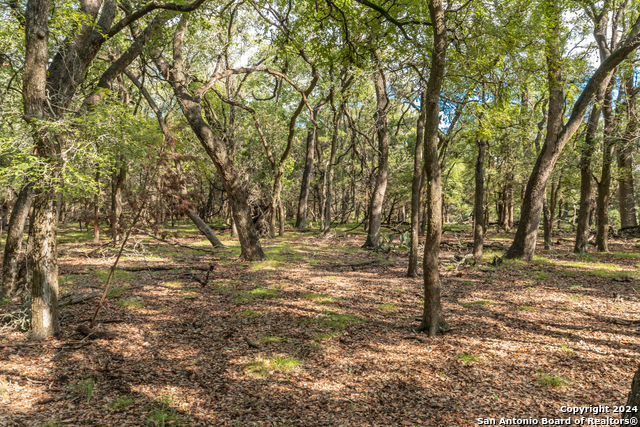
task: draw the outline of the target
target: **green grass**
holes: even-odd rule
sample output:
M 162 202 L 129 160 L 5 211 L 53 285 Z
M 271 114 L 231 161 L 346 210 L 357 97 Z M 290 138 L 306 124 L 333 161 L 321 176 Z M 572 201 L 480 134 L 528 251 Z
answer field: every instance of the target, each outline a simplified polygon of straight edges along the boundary
M 46 423 L 36 425 L 39 427 L 64 427 L 64 425 L 62 422 L 56 421 L 47 421 Z
M 549 278 L 549 274 L 547 272 L 543 271 L 540 271 L 534 274 L 534 279 L 539 280 L 545 280 Z
M 565 344 L 560 344 L 559 347 L 561 350 L 567 353 L 573 353 L 574 350 L 570 347 Z
M 95 387 L 95 380 L 92 378 L 85 378 L 77 383 L 69 386 L 69 388 L 77 390 L 81 392 L 86 398 L 88 403 L 92 398 L 94 393 Z
M 574 301 L 581 301 L 588 300 L 589 298 L 588 296 L 580 295 L 571 295 L 569 298 Z
M 145 306 L 143 302 L 138 300 L 121 300 L 116 303 L 118 306 L 125 307 L 140 309 L 144 308 Z
M 463 364 L 467 365 L 471 362 L 477 362 L 481 361 L 480 357 L 474 355 L 470 353 L 465 353 L 458 356 L 458 360 L 460 360 Z
M 113 298 L 121 296 L 125 291 L 125 289 L 121 287 L 113 287 L 111 288 L 110 288 L 107 294 L 107 298 Z
M 364 323 L 364 319 L 351 315 L 346 315 L 338 313 L 334 311 L 324 311 L 323 313 L 324 317 L 321 322 L 327 326 L 333 328 L 341 329 L 348 325 Z
M 121 410 L 135 403 L 135 399 L 131 396 L 121 396 L 111 402 L 109 406 L 117 410 Z
M 173 396 L 165 396 L 157 400 L 150 405 L 151 411 L 149 415 L 150 421 L 157 427 L 165 427 L 171 425 L 179 425 L 180 417 L 175 411 L 172 406 L 174 402 Z
M 297 359 L 290 357 L 276 356 L 266 360 L 258 359 L 251 362 L 245 366 L 244 371 L 256 376 L 263 377 L 267 376 L 275 371 L 285 372 L 293 370 L 304 364 L 303 362 Z
M 122 270 L 115 270 L 111 281 L 130 281 L 136 276 L 135 273 L 130 272 Z M 98 270 L 93 273 L 99 281 L 104 282 L 107 280 L 110 272 L 110 270 Z
M 490 300 L 481 300 L 477 301 L 468 303 L 462 303 L 462 306 L 466 308 L 470 308 L 494 304 L 494 302 Z
M 2 306 L 10 304 L 10 302 L 11 302 L 9 298 L 5 298 L 0 300 L 0 306 Z
M 261 342 L 270 343 L 279 343 L 286 342 L 288 341 L 288 337 L 281 335 L 269 335 L 265 336 L 261 336 L 260 339 Z
M 472 286 L 475 284 L 471 281 L 466 281 L 462 283 L 463 285 L 468 286 Z
M 184 284 L 183 282 L 173 281 L 171 282 L 166 282 L 165 281 L 164 286 L 166 286 L 174 288 L 179 288 L 184 286 Z
M 190 292 L 186 292 L 182 294 L 181 293 L 180 298 L 185 299 L 193 299 L 197 298 L 198 295 L 194 293 Z
M 252 263 L 250 267 L 250 270 L 255 271 L 259 271 L 265 269 L 274 269 L 283 266 L 284 264 L 283 262 L 278 260 L 272 259 L 262 262 Z
M 533 307 L 526 305 L 522 305 L 517 307 L 518 310 L 527 311 L 533 310 Z
M 339 300 L 338 298 L 320 294 L 307 293 L 302 296 L 305 298 L 312 299 L 315 303 L 320 304 L 326 305 L 327 304 L 331 304 L 336 302 Z
M 258 287 L 252 290 L 239 292 L 233 299 L 233 302 L 236 303 L 245 304 L 255 302 L 256 299 L 261 298 L 265 299 L 280 298 L 280 290 L 276 289 L 268 288 Z
M 537 380 L 538 384 L 542 386 L 557 387 L 564 387 L 570 385 L 571 380 L 566 377 L 558 375 L 550 374 L 544 373 L 546 372 L 539 371 Z
M 262 316 L 262 313 L 257 312 L 249 309 L 245 310 L 244 310 L 239 313 L 239 316 L 246 318 L 256 318 Z
M 557 273 L 558 274 L 561 276 L 568 277 L 575 277 L 578 275 L 577 272 L 576 272 L 572 270 L 562 270 Z
M 640 253 L 635 253 L 619 252 L 615 252 L 610 255 L 612 255 L 616 257 L 626 258 L 635 259 L 640 259 Z
M 391 303 L 386 303 L 388 304 L 382 304 L 378 306 L 379 309 L 385 311 L 394 311 L 398 309 L 398 308 L 395 304 Z

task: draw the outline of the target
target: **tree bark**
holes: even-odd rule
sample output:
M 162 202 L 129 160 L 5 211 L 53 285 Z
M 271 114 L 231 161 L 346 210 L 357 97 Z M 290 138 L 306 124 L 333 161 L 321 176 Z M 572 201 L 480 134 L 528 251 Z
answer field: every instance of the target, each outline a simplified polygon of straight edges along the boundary
M 114 169 L 112 175 L 111 209 L 111 234 L 114 244 L 119 243 L 120 233 L 119 227 L 122 214 L 122 190 L 126 179 L 127 165 L 123 159 L 121 159 L 119 167 Z
M 373 51 L 373 56 L 375 71 L 373 76 L 376 95 L 376 110 L 374 116 L 375 126 L 378 139 L 378 169 L 375 184 L 370 202 L 369 211 L 369 227 L 366 241 L 363 247 L 368 248 L 378 247 L 380 235 L 383 204 L 388 180 L 388 165 L 389 143 L 387 110 L 389 103 L 389 98 L 386 91 L 386 80 L 377 51 Z
M 326 200 L 324 216 L 324 229 L 322 230 L 323 234 L 329 233 L 331 224 L 332 223 L 331 210 L 333 198 L 333 186 L 336 157 L 337 153 L 338 133 L 338 129 L 342 114 L 342 110 L 338 111 L 333 106 L 333 131 L 331 143 L 330 158 L 328 164 L 326 189 Z
M 98 191 L 94 198 L 94 236 L 93 243 L 98 244 L 100 239 L 99 222 L 99 191 L 100 185 L 99 180 L 100 174 L 99 169 L 96 172 L 95 178 L 97 190 Z
M 411 222 L 410 235 L 411 243 L 409 257 L 407 277 L 418 277 L 418 271 L 417 267 L 419 254 L 418 255 L 419 241 L 420 211 L 421 207 L 420 198 L 422 192 L 423 182 L 422 169 L 423 171 L 424 130 L 426 107 L 425 91 L 421 92 L 420 107 L 420 112 L 416 126 L 416 139 L 414 157 L 414 166 L 411 193 Z
M 612 178 L 611 168 L 613 159 L 614 143 L 615 142 L 612 134 L 615 126 L 612 102 L 612 87 L 611 83 L 607 88 L 605 95 L 603 107 L 604 125 L 603 150 L 603 155 L 602 171 L 600 180 L 597 184 L 597 193 L 596 214 L 597 218 L 596 235 L 596 250 L 599 252 L 608 252 L 608 238 L 609 218 L 608 214 L 611 182 Z
M 444 10 L 442 4 L 442 0 L 429 0 L 430 17 L 434 31 L 434 40 L 432 54 L 432 61 L 426 93 L 425 136 L 425 167 L 426 171 L 427 203 L 426 221 L 427 225 L 423 264 L 424 278 L 424 302 L 423 317 L 419 330 L 426 332 L 430 337 L 434 337 L 438 332 L 444 332 L 450 330 L 450 326 L 446 322 L 442 311 L 441 296 L 441 286 L 438 265 L 438 260 L 442 229 L 442 193 L 441 172 L 438 154 L 439 98 L 444 78 L 447 41 L 447 33 Z
M 306 218 L 310 185 L 313 171 L 313 167 L 315 148 L 315 144 L 318 136 L 316 126 L 312 124 L 307 133 L 306 144 L 306 151 L 305 166 L 302 178 L 296 222 L 296 228 L 303 230 L 306 228 Z M 324 104 L 324 99 L 314 106 L 312 115 L 313 119 L 317 121 L 318 115 L 320 110 Z
M 625 86 L 627 113 L 627 125 L 623 139 L 617 150 L 617 161 L 619 173 L 619 200 L 620 206 L 621 228 L 634 226 L 638 226 L 635 208 L 635 201 L 633 177 L 633 154 L 634 144 L 637 140 L 636 136 L 638 125 L 636 98 L 637 93 L 633 85 L 633 76 L 629 76 L 624 82 Z
M 25 184 L 21 190 L 12 209 L 8 227 L 3 259 L 3 281 L 0 290 L 0 300 L 4 298 L 13 298 L 18 292 L 18 276 L 24 230 L 25 224 L 32 204 L 34 191 L 32 184 Z
M 474 209 L 474 238 L 473 255 L 475 259 L 479 261 L 483 254 L 483 248 L 484 228 L 482 223 L 484 202 L 484 158 L 485 154 L 486 140 L 482 138 L 478 138 L 476 141 L 478 148 L 478 153 L 475 171 L 475 186 Z

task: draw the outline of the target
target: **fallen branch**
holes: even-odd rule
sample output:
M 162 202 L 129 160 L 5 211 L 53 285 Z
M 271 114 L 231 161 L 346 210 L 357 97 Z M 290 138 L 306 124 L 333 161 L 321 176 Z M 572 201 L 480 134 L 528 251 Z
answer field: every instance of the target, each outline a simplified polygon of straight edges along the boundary
M 70 305 L 74 305 L 94 298 L 98 296 L 100 294 L 96 293 L 92 293 L 94 294 L 84 295 L 80 295 L 74 294 L 70 295 L 69 299 L 65 301 L 61 301 L 58 303 L 58 307 L 61 308 Z
M 178 247 L 210 253 L 215 253 L 220 250 L 230 251 L 230 249 L 225 247 L 221 247 L 212 249 L 203 248 L 180 244 L 180 243 L 170 241 L 151 234 L 146 232 L 143 233 L 152 238 L 175 247 Z

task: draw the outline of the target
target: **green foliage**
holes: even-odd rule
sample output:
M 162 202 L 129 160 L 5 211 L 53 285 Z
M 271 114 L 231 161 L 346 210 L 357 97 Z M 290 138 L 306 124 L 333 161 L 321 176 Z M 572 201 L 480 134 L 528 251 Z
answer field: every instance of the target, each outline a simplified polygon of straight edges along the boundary
M 92 398 L 94 393 L 95 385 L 95 380 L 90 377 L 79 381 L 75 384 L 69 386 L 69 388 L 77 390 L 81 392 L 86 398 L 88 403 Z
M 563 387 L 571 385 L 571 380 L 566 377 L 560 375 L 550 374 L 546 373 L 542 371 L 539 371 L 537 380 L 538 384 L 542 386 L 557 387 Z

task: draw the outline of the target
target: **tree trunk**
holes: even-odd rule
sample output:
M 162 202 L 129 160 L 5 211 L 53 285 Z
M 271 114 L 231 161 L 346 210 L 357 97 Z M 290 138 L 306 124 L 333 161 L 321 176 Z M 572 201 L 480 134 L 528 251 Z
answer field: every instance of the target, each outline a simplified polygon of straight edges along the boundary
M 422 322 L 418 329 L 427 333 L 432 338 L 439 332 L 444 332 L 450 330 L 450 326 L 446 322 L 442 311 L 441 296 L 441 286 L 438 265 L 438 260 L 442 229 L 442 193 L 441 172 L 438 154 L 439 98 L 444 77 L 447 40 L 447 32 L 442 0 L 429 0 L 429 9 L 434 35 L 431 67 L 426 91 L 425 136 L 425 168 L 426 172 L 427 204 L 426 220 L 427 225 L 423 264 L 424 280 L 424 306 Z
M 32 185 L 26 183 L 21 190 L 12 209 L 9 223 L 4 251 L 3 262 L 3 281 L 0 290 L 0 300 L 4 298 L 11 298 L 18 293 L 18 276 L 24 230 L 25 224 L 32 204 L 34 191 Z
M 546 195 L 543 201 L 543 221 L 544 243 L 544 250 L 551 250 L 551 228 L 550 221 L 551 223 L 549 208 L 549 204 Z
M 378 247 L 381 228 L 381 221 L 383 204 L 388 180 L 388 168 L 389 138 L 387 126 L 388 122 L 387 111 L 389 103 L 389 98 L 386 92 L 386 80 L 381 63 L 378 57 L 378 52 L 374 50 L 373 55 L 375 70 L 373 77 L 376 95 L 376 110 L 374 116 L 375 125 L 378 141 L 378 169 L 375 184 L 370 202 L 369 211 L 369 227 L 366 241 L 363 247 L 368 248 Z
M 411 191 L 411 222 L 410 235 L 411 243 L 409 257 L 407 277 L 418 277 L 418 272 L 417 267 L 418 261 L 420 214 L 421 205 L 420 198 L 422 191 L 423 181 L 422 172 L 423 168 L 424 134 L 424 128 L 426 109 L 426 94 L 423 90 L 421 94 L 420 111 L 416 127 L 416 140 L 414 156 L 414 166 Z
M 124 160 L 121 160 L 120 167 L 113 170 L 112 179 L 111 208 L 111 233 L 114 244 L 119 243 L 120 231 L 120 222 L 122 214 L 122 191 L 126 177 L 127 170 L 127 166 Z
M 99 181 L 100 173 L 97 169 L 95 178 L 97 190 L 97 194 L 94 197 L 94 236 L 93 243 L 98 244 L 100 239 L 99 222 L 99 193 L 100 185 Z
M 279 200 L 279 235 L 280 237 L 284 237 L 285 229 L 285 223 L 286 219 L 284 205 L 281 197 Z
M 612 87 L 611 83 L 606 90 L 603 107 L 604 125 L 603 152 L 603 160 L 601 177 L 599 182 L 597 182 L 597 193 L 596 214 L 597 218 L 596 235 L 596 250 L 599 252 L 608 252 L 608 238 L 609 218 L 608 214 L 611 182 L 612 178 L 611 168 L 613 159 L 614 143 L 614 139 L 612 134 L 615 126 L 614 121 L 612 105 Z
M 620 207 L 621 227 L 638 226 L 635 208 L 635 204 L 633 176 L 632 172 L 633 168 L 633 156 L 634 144 L 637 140 L 636 133 L 637 133 L 638 123 L 636 100 L 636 93 L 633 83 L 633 74 L 624 80 L 625 87 L 628 122 L 622 142 L 622 144 L 617 151 L 617 161 L 619 173 L 619 199 Z
M 483 248 L 484 228 L 482 224 L 484 201 L 484 158 L 485 154 L 486 140 L 482 138 L 478 138 L 476 141 L 478 148 L 478 153 L 475 171 L 475 186 L 474 209 L 474 229 L 473 233 L 474 237 L 473 255 L 475 259 L 479 261 L 483 254 Z
M 232 162 L 228 155 L 226 146 L 216 133 L 203 119 L 202 110 L 199 100 L 194 97 L 185 83 L 186 79 L 182 70 L 182 42 L 187 23 L 183 20 L 180 24 L 174 37 L 173 51 L 174 57 L 174 64 L 171 68 L 165 59 L 157 55 L 153 58 L 164 76 L 171 84 L 182 111 L 187 121 L 216 167 L 221 180 L 229 198 L 241 247 L 241 257 L 249 261 L 256 261 L 263 260 L 265 256 L 260 244 L 252 219 L 250 210 L 239 178 Z
M 337 152 L 338 132 L 339 125 L 343 111 L 336 111 L 335 106 L 333 109 L 333 131 L 331 145 L 330 158 L 328 164 L 326 190 L 326 202 L 324 216 L 325 217 L 324 224 L 323 234 L 326 234 L 330 231 L 330 227 L 332 222 L 331 209 L 333 198 L 333 186 L 335 166 Z
M 305 166 L 301 183 L 300 192 L 296 222 L 296 228 L 303 230 L 306 228 L 306 218 L 310 185 L 313 171 L 313 167 L 315 148 L 315 144 L 318 136 L 316 126 L 312 124 L 308 131 L 306 141 L 306 151 Z M 320 101 L 313 109 L 313 119 L 317 120 L 320 110 L 324 104 L 324 101 Z

